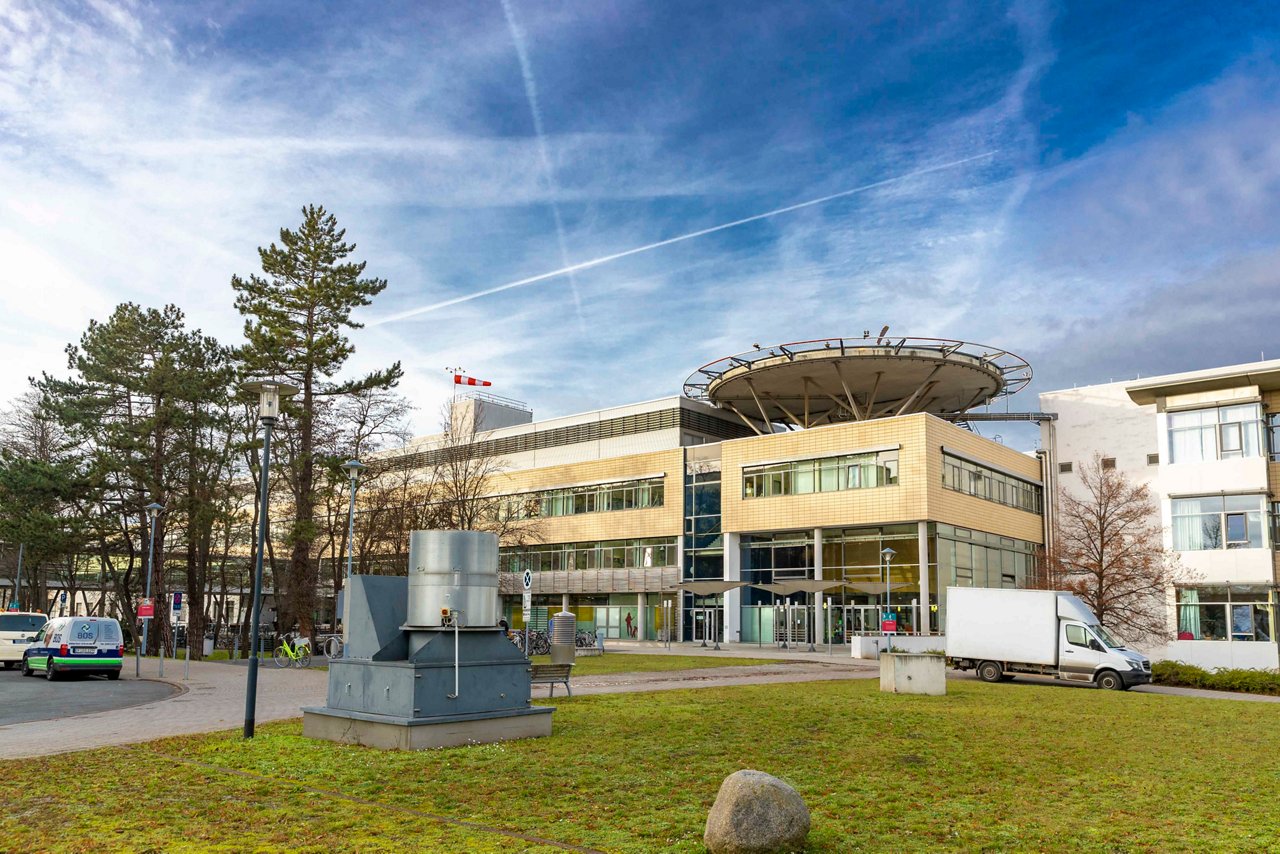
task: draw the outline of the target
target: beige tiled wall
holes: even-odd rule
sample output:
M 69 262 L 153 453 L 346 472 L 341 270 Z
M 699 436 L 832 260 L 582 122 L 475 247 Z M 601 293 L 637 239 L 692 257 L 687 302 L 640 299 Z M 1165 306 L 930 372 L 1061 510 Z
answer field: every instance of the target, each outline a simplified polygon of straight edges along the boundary
M 787 434 L 734 440 L 723 443 L 723 530 L 744 533 L 808 528 L 880 524 L 926 520 L 943 522 L 1035 542 L 1042 542 L 1041 516 L 942 488 L 942 449 L 943 445 L 1034 480 L 1040 480 L 1039 461 L 927 414 L 919 414 L 867 422 L 836 425 Z M 895 486 L 805 495 L 742 499 L 742 467 L 769 461 L 821 457 L 892 445 L 899 446 L 899 484 Z
M 625 480 L 663 473 L 665 489 L 664 505 L 658 508 L 612 511 L 540 519 L 534 525 L 541 542 L 553 543 L 668 536 L 678 536 L 682 528 L 683 450 L 677 448 L 663 451 L 504 473 L 494 478 L 494 492 L 505 493 L 527 492 L 573 485 Z

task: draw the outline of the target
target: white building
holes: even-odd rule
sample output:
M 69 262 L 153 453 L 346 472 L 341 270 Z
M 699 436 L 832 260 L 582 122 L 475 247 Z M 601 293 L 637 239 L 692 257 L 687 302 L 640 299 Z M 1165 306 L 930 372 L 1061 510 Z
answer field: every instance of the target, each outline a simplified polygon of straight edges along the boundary
M 1096 455 L 1134 482 L 1148 484 L 1159 506 L 1166 547 L 1177 552 L 1181 561 L 1196 577 L 1194 582 L 1170 591 L 1170 631 L 1177 639 L 1154 655 L 1207 667 L 1280 668 L 1276 633 L 1277 595 L 1277 487 L 1280 483 L 1280 360 L 1275 360 L 1045 393 L 1041 395 L 1041 408 L 1059 417 L 1042 425 L 1042 443 L 1050 457 L 1050 470 L 1064 490 L 1080 489 L 1079 467 Z

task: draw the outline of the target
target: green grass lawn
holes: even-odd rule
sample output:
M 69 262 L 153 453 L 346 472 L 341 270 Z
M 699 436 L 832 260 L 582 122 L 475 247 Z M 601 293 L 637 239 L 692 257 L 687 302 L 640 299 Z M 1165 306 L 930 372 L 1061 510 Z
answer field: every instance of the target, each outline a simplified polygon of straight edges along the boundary
M 694 655 L 664 655 L 617 653 L 607 653 L 602 656 L 580 656 L 575 659 L 574 677 L 635 672 L 656 672 L 703 668 L 787 664 L 788 660 L 780 660 L 749 658 L 735 658 Z M 533 663 L 545 664 L 550 663 L 550 656 L 533 656 Z
M 435 815 L 589 848 L 621 852 L 700 851 L 703 822 L 722 778 L 736 769 L 757 767 L 795 784 L 813 812 L 809 851 L 1260 851 L 1280 849 L 1280 730 L 1275 705 L 1019 684 L 950 683 L 946 698 L 884 695 L 868 680 L 579 697 L 556 702 L 553 738 L 419 753 L 391 753 L 302 739 L 298 722 L 264 726 L 249 744 L 232 733 L 173 739 L 36 760 L 0 763 L 0 848 L 19 851 L 208 850 L 390 851 L 397 850 L 500 852 L 554 850 L 536 842 L 431 819 Z

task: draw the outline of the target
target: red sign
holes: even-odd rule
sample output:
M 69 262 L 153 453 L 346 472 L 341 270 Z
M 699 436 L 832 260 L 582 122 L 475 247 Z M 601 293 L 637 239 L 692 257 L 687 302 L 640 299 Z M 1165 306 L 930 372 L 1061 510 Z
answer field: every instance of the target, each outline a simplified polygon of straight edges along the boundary
M 882 621 L 882 632 L 897 632 L 897 623 L 896 619 L 886 619 Z
M 137 616 L 140 618 L 150 618 L 154 616 L 154 605 L 151 599 L 144 599 L 139 604 L 137 612 Z

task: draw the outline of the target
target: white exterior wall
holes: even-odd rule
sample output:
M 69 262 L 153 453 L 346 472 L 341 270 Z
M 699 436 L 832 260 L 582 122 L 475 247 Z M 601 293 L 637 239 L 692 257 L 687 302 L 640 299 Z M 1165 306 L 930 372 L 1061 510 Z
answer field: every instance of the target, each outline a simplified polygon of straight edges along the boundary
M 1188 463 L 1170 463 L 1166 416 L 1155 404 L 1139 405 L 1129 397 L 1129 387 L 1156 384 L 1167 378 L 1158 377 L 1139 381 L 1107 384 L 1041 394 L 1041 409 L 1058 414 L 1058 420 L 1042 424 L 1042 444 L 1051 454 L 1053 471 L 1063 491 L 1081 498 L 1080 465 L 1097 455 L 1116 458 L 1116 468 L 1132 482 L 1149 484 L 1158 507 L 1165 548 L 1172 548 L 1172 496 L 1259 493 L 1259 507 L 1266 509 L 1261 496 L 1268 491 L 1267 456 Z M 1264 548 L 1178 551 L 1179 560 L 1195 577 L 1193 583 L 1275 585 L 1273 551 L 1268 530 Z M 1226 641 L 1174 641 L 1162 648 L 1151 651 L 1152 657 L 1174 659 L 1208 668 L 1224 667 L 1275 668 L 1280 665 L 1277 643 Z M 1222 376 L 1220 390 L 1181 397 L 1177 403 L 1211 407 L 1244 397 L 1256 399 L 1259 390 L 1243 374 L 1237 379 Z M 1169 611 L 1171 634 L 1176 625 L 1175 597 L 1170 590 Z M 1058 474 L 1058 462 L 1073 462 L 1075 472 Z M 1159 465 L 1147 465 L 1147 454 L 1159 454 Z

